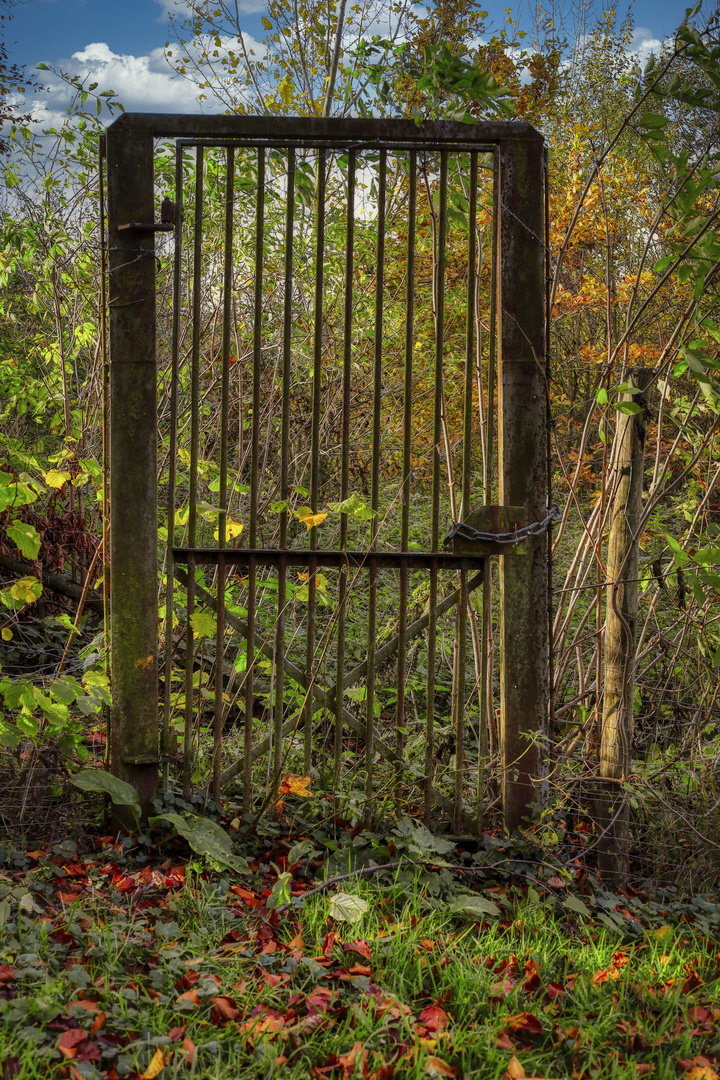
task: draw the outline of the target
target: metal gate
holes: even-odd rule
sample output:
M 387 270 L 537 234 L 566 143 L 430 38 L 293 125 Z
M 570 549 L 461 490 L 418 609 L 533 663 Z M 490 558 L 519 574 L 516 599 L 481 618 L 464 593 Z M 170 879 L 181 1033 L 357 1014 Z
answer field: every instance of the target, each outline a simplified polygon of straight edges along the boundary
M 310 776 L 312 790 L 346 794 L 366 815 L 401 794 L 429 820 L 433 807 L 450 816 L 457 831 L 481 821 L 488 712 L 492 706 L 488 556 L 500 555 L 500 740 L 506 824 L 514 828 L 537 797 L 547 697 L 547 535 L 536 531 L 517 548 L 490 535 L 547 518 L 542 138 L 528 125 L 165 116 L 123 115 L 107 132 L 111 378 L 111 571 L 113 706 L 111 741 L 113 771 L 136 786 L 145 805 L 162 781 L 209 786 L 216 798 L 230 781 L 242 782 L 244 807 L 279 796 L 283 775 Z M 156 259 L 172 258 L 172 289 L 156 288 Z M 176 190 L 154 214 L 173 154 Z M 166 577 L 164 612 L 157 607 L 158 554 Z M 496 366 L 499 373 L 498 460 L 494 464 Z

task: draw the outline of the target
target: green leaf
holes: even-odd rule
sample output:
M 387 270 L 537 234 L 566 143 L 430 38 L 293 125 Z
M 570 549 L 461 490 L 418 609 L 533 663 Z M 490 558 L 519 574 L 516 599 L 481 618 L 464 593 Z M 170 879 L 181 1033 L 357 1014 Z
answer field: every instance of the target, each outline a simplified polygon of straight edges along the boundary
M 217 624 L 215 616 L 211 614 L 203 612 L 194 612 L 189 621 L 193 631 L 194 638 L 198 639 L 215 635 L 217 628 Z
M 639 413 L 642 411 L 642 407 L 635 402 L 618 401 L 615 406 L 616 410 L 621 413 L 627 415 L 634 415 Z
M 33 526 L 16 519 L 6 530 L 7 534 L 14 542 L 20 551 L 24 558 L 34 561 L 37 557 L 41 544 L 41 539 L 39 534 Z
M 288 867 L 292 866 L 302 858 L 310 853 L 319 854 L 319 851 L 313 841 L 309 840 L 301 840 L 294 844 L 289 850 L 287 858 L 287 863 Z
M 103 769 L 87 769 L 70 778 L 70 782 L 80 790 L 108 795 L 114 805 L 128 807 L 135 820 L 139 822 L 140 814 L 140 807 L 137 792 L 131 785 Z
M 376 516 L 377 512 L 370 507 L 354 492 L 346 499 L 341 502 L 329 504 L 329 509 L 337 513 L 342 513 L 349 514 L 359 520 L 368 520 Z
M 336 892 L 330 899 L 329 914 L 335 921 L 353 923 L 360 921 L 369 909 L 367 902 L 358 896 L 344 892 Z
M 230 867 L 240 873 L 250 873 L 246 860 L 233 855 L 232 840 L 226 831 L 217 823 L 203 816 L 183 817 L 175 812 L 168 812 L 149 819 L 149 824 L 153 825 L 159 821 L 167 821 L 174 827 L 176 832 L 186 840 L 194 852 L 208 858 L 214 862 Z
M 7 722 L 4 718 L 0 717 L 0 745 L 8 749 L 15 750 L 22 740 L 22 735 L 15 726 Z
M 600 387 L 596 392 L 595 396 L 597 404 L 607 404 L 609 400 L 607 391 L 605 387 Z
M 291 902 L 291 885 L 292 875 L 288 872 L 284 872 L 279 874 L 277 879 L 273 886 L 270 894 L 266 900 L 266 907 L 271 910 Z
M 577 897 L 571 895 L 562 901 L 564 907 L 568 910 L 587 917 L 591 917 L 591 912 L 584 902 Z
M 501 909 L 492 901 L 478 894 L 460 895 L 454 899 L 449 906 L 449 910 L 456 913 L 464 913 L 473 916 L 481 916 L 488 915 L 494 917 L 501 915 Z

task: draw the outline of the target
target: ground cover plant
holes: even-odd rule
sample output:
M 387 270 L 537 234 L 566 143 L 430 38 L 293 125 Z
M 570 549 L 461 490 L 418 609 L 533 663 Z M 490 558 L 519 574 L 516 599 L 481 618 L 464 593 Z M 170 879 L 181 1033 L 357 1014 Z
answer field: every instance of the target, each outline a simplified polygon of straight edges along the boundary
M 68 841 L 26 851 L 5 847 L 0 852 L 0 1051 L 2 1078 L 90 1078 L 241 1077 L 393 1078 L 678 1077 L 712 1080 L 719 1075 L 720 904 L 705 895 L 685 903 L 671 884 L 645 889 L 628 885 L 611 894 L 543 859 L 539 852 L 488 836 L 477 851 L 434 836 L 410 817 L 394 823 L 384 835 L 350 828 L 339 818 L 309 826 L 298 838 L 288 835 L 287 821 L 269 821 L 250 837 L 238 820 L 225 821 L 225 832 L 248 871 L 219 870 L 162 829 L 127 836 L 98 833 L 80 846 Z

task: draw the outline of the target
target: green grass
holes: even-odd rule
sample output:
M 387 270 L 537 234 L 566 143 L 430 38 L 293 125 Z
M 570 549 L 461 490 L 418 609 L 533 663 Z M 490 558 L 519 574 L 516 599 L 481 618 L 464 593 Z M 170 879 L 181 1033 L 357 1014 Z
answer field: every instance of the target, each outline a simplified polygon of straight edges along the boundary
M 369 911 L 353 926 L 329 918 L 331 891 L 310 898 L 303 909 L 263 918 L 223 881 L 189 871 L 185 884 L 157 871 L 143 883 L 136 871 L 130 892 L 120 893 L 89 863 L 89 878 L 78 902 L 15 914 L 13 896 L 0 950 L 0 1046 L 6 1077 L 137 1077 L 163 1062 L 159 1077 L 236 1078 L 370 1077 L 381 1080 L 442 1076 L 502 1078 L 515 1055 L 527 1076 L 629 1078 L 651 1071 L 658 1080 L 683 1075 L 695 1055 L 720 1055 L 717 945 L 681 921 L 650 929 L 630 943 L 582 918 L 571 920 L 551 896 L 512 894 L 514 906 L 489 926 L 429 905 L 421 890 L 360 880 L 343 886 L 366 900 Z M 66 1058 L 59 1046 L 75 1041 L 76 1056 Z

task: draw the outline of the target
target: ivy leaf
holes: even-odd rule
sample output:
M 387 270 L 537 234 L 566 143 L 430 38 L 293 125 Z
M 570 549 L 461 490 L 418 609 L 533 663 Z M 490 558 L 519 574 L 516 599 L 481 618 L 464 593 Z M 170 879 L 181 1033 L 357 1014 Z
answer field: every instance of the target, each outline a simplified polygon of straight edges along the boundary
M 174 827 L 175 831 L 187 841 L 193 851 L 208 858 L 212 861 L 230 867 L 240 873 L 250 872 L 246 861 L 240 857 L 233 855 L 233 845 L 230 836 L 219 824 L 205 817 L 195 815 L 187 818 L 173 812 L 168 812 L 149 819 L 149 824 L 153 825 L 159 821 L 166 821 Z
M 6 530 L 7 534 L 14 542 L 20 551 L 24 558 L 33 561 L 37 558 L 41 543 L 41 538 L 35 527 L 17 519 Z
M 450 911 L 461 913 L 465 913 L 474 916 L 480 916 L 487 915 L 496 917 L 501 914 L 500 908 L 492 901 L 484 897 L 477 894 L 469 894 L 456 897 L 449 906 Z
M 329 913 L 334 920 L 340 922 L 354 923 L 360 921 L 369 909 L 367 902 L 358 896 L 344 892 L 337 892 L 330 898 Z
M 70 782 L 76 787 L 84 791 L 105 794 L 109 796 L 114 805 L 128 807 L 134 819 L 138 822 L 140 817 L 140 808 L 137 792 L 131 785 L 103 769 L 87 769 L 70 778 Z
M 565 909 L 590 918 L 591 912 L 584 902 L 577 897 L 573 896 L 569 896 L 562 902 Z

